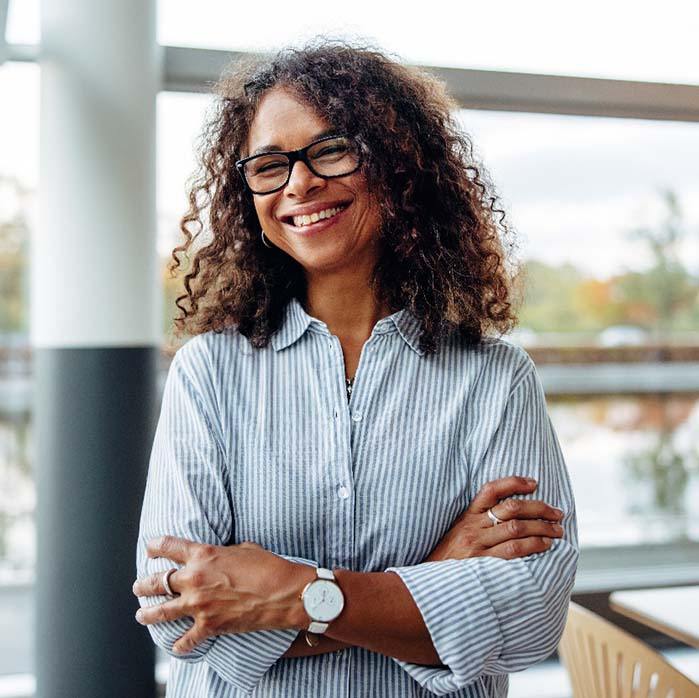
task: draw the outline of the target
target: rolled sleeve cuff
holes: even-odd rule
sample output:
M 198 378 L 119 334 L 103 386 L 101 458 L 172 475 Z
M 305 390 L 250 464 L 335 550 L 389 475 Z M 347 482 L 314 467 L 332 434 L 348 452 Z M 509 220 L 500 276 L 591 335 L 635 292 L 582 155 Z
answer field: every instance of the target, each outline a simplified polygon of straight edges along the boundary
M 206 662 L 219 676 L 246 694 L 251 694 L 264 675 L 270 668 L 290 647 L 300 631 L 293 629 L 276 629 L 218 636 L 206 655 Z M 278 555 L 289 561 L 316 567 L 318 562 L 299 557 L 284 555 Z
M 463 688 L 475 680 L 490 660 L 498 656 L 502 647 L 502 635 L 496 614 L 474 569 L 462 560 L 444 560 L 403 567 L 389 567 L 384 571 L 398 574 L 410 592 L 422 616 L 435 648 L 444 668 L 418 665 L 393 658 L 402 668 L 424 687 L 438 695 L 444 695 Z
M 298 634 L 298 630 L 271 630 L 219 636 L 206 655 L 206 662 L 220 677 L 246 694 L 251 694 L 266 672 L 289 648 Z

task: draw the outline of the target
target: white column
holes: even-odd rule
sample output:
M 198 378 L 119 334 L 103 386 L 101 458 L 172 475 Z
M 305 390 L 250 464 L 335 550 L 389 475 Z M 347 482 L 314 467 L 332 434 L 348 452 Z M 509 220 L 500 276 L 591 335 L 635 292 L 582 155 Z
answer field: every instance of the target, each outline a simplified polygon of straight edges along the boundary
M 41 0 L 41 101 L 39 222 L 32 241 L 31 332 L 34 347 L 132 346 L 157 343 L 160 338 L 156 262 L 155 164 L 155 99 L 159 83 L 159 49 L 156 42 L 155 0 Z

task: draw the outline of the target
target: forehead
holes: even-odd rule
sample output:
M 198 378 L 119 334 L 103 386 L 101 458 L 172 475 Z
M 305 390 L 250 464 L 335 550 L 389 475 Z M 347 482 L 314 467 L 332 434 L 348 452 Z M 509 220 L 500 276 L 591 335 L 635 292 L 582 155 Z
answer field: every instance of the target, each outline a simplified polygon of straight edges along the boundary
M 309 105 L 288 91 L 281 88 L 275 88 L 266 93 L 261 100 L 251 126 L 247 142 L 247 152 L 251 153 L 264 146 L 274 146 L 285 151 L 303 147 L 320 132 L 328 129 L 330 124 Z

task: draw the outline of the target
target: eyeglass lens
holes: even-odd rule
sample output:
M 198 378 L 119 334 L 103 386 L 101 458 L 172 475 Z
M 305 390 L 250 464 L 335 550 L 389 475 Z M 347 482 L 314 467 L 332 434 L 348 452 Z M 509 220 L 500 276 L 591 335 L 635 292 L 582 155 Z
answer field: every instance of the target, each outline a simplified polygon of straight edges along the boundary
M 309 147 L 307 151 L 307 156 L 313 170 L 318 176 L 333 177 L 349 174 L 358 168 L 359 158 L 356 148 L 350 139 L 345 136 L 332 139 L 324 140 Z M 245 177 L 251 189 L 257 193 L 263 193 L 271 191 L 285 184 L 290 174 L 289 156 L 271 153 L 258 156 L 245 163 L 244 170 Z

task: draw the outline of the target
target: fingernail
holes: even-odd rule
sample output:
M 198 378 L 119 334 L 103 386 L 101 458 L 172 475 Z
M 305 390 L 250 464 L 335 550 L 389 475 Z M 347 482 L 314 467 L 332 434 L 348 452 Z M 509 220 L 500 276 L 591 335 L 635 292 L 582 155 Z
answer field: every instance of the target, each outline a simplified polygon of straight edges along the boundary
M 544 537 L 543 540 L 544 545 L 549 546 L 551 543 L 552 542 L 550 538 L 546 537 Z
M 557 533 L 563 533 L 563 527 L 557 524 L 553 524 L 553 530 Z
M 531 478 L 527 478 L 526 480 L 528 484 L 533 485 L 537 484 L 537 482 L 535 479 Z
M 142 610 L 140 609 L 136 612 L 135 616 L 136 620 L 141 624 L 145 624 L 143 622 L 143 617 Z

